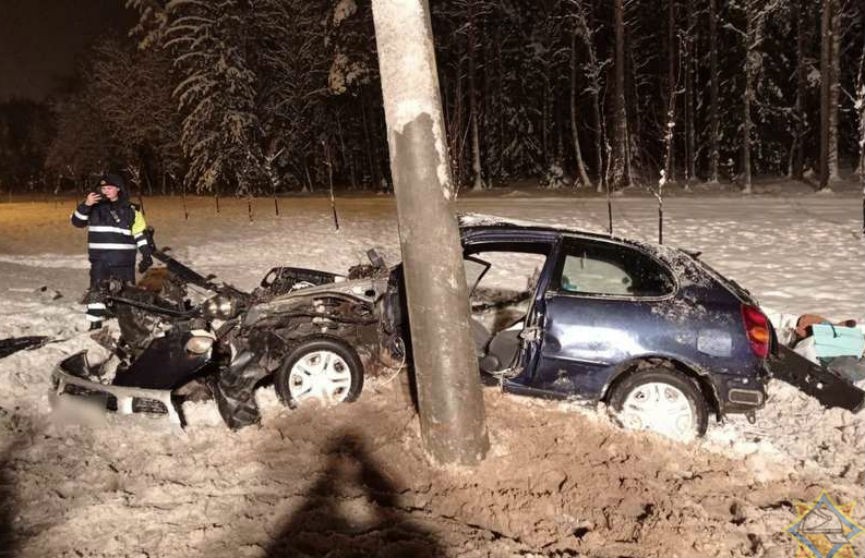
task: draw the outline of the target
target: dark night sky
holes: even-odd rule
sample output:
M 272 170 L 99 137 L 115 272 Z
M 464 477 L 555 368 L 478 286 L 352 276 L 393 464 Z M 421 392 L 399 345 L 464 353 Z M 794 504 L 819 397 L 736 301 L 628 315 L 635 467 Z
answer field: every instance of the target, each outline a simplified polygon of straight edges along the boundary
M 42 100 L 62 78 L 72 74 L 76 59 L 99 34 L 106 33 L 124 37 L 135 18 L 133 14 L 124 8 L 125 0 L 0 0 L 0 102 L 14 96 Z

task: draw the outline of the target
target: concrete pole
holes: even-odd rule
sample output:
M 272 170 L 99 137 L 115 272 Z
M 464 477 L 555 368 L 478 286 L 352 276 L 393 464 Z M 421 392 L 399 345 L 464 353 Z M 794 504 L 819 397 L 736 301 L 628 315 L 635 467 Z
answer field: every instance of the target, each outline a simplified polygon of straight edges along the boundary
M 484 458 L 489 446 L 477 360 L 469 324 L 469 304 L 458 227 L 454 212 L 453 188 L 449 170 L 429 11 L 427 0 L 373 0 L 372 4 L 385 111 L 388 141 L 397 207 L 400 239 L 412 339 L 413 359 L 417 382 L 421 432 L 427 452 L 439 463 L 475 464 Z

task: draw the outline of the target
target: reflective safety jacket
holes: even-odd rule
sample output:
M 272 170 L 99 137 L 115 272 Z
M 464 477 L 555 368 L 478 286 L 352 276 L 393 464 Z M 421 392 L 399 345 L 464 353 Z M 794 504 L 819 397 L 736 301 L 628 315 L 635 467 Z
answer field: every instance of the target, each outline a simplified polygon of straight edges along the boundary
M 143 215 L 128 199 L 120 198 L 116 202 L 103 201 L 92 206 L 88 206 L 84 203 L 79 204 L 71 217 L 72 224 L 79 228 L 88 227 L 88 255 L 91 262 L 98 261 L 112 266 L 135 265 L 137 247 L 143 254 L 151 252 L 145 233 L 146 225 Z

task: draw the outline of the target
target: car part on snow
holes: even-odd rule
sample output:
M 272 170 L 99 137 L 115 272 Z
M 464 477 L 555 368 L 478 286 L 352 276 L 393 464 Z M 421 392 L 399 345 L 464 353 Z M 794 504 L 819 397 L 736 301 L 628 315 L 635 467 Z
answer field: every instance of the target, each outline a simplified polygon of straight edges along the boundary
M 790 384 L 816 399 L 827 408 L 838 407 L 857 413 L 865 407 L 865 391 L 855 386 L 846 378 L 831 369 L 817 365 L 788 347 L 779 344 L 777 353 L 768 363 L 773 376 Z
M 865 408 L 865 392 L 857 385 L 865 376 L 865 362 L 862 358 L 862 352 L 865 341 L 862 330 L 857 328 L 854 320 L 845 320 L 833 324 L 825 317 L 815 314 L 792 315 L 786 314 L 775 314 L 772 321 L 776 323 L 779 342 L 777 353 L 768 361 L 772 376 L 788 383 L 817 399 L 826 408 L 839 407 L 855 413 Z
M 145 351 L 127 367 L 119 369 L 113 381 L 114 385 L 140 388 L 172 390 L 186 383 L 203 372 L 212 362 L 212 343 L 216 340 L 212 333 L 203 330 L 185 331 L 173 328 L 166 336 L 154 338 Z M 200 345 L 200 337 L 208 338 L 211 344 L 202 352 L 192 352 L 189 345 Z M 192 347 L 199 351 L 201 347 Z
M 19 351 L 37 348 L 42 346 L 49 341 L 49 337 L 43 336 L 25 336 L 27 337 L 9 338 L 0 340 L 0 359 Z
M 705 398 L 695 381 L 677 370 L 664 367 L 658 367 L 635 372 L 613 386 L 609 401 L 618 419 L 625 428 L 636 430 L 650 430 L 675 440 L 686 441 L 704 435 L 707 428 L 708 416 Z
M 171 248 L 166 247 L 153 250 L 153 257 L 163 263 L 171 274 L 183 281 L 211 291 L 218 291 L 221 286 L 213 282 L 214 275 L 203 276 L 180 262 L 169 255 Z
M 286 405 L 292 408 L 309 400 L 316 400 L 321 403 L 328 404 L 354 401 L 360 395 L 363 384 L 363 365 L 356 351 L 344 341 L 331 337 L 316 336 L 303 340 L 290 351 L 275 376 L 275 385 L 277 394 Z
M 67 394 L 82 397 L 100 399 L 106 408 L 126 415 L 138 412 L 161 412 L 166 413 L 170 422 L 177 425 L 183 424 L 179 413 L 175 407 L 170 389 L 152 389 L 104 384 L 86 379 L 90 376 L 95 376 L 98 371 L 91 368 L 86 357 L 86 352 L 82 351 L 64 359 L 52 373 L 56 395 L 61 397 Z
M 390 348 L 391 356 L 405 359 L 405 351 L 399 336 L 398 311 L 388 305 L 399 302 L 398 297 L 388 296 L 390 270 L 374 249 L 368 253 L 371 264 L 351 267 L 348 277 L 310 269 L 274 267 L 254 292 L 249 294 L 200 274 L 173 259 L 165 250 L 155 250 L 153 255 L 167 266 L 149 270 L 138 286 L 116 283 L 106 297 L 106 304 L 114 308 L 120 327 L 120 337 L 101 343 L 113 354 L 107 362 L 118 363 L 110 385 L 100 377 L 103 367 L 90 367 L 85 353 L 61 363 L 53 377 L 59 393 L 101 398 L 106 406 L 126 412 L 151 411 L 169 413 L 175 423 L 182 419 L 172 404 L 172 395 L 179 397 L 193 383 L 207 387 L 227 425 L 234 429 L 257 423 L 260 418 L 253 391 L 261 381 L 278 371 L 286 360 L 294 360 L 284 373 L 282 396 L 290 406 L 313 397 L 327 402 L 350 401 L 359 397 L 363 382 L 363 365 L 356 350 L 371 354 Z

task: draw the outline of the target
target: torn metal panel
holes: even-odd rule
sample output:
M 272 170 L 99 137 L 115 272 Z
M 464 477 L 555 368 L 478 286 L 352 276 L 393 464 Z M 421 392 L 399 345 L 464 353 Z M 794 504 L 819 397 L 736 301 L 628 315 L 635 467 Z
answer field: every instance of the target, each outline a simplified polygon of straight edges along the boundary
M 779 345 L 777 354 L 768 363 L 773 377 L 786 382 L 815 398 L 823 405 L 830 408 L 835 407 L 842 408 L 856 413 L 865 408 L 865 392 L 851 383 L 844 377 L 829 369 L 820 366 L 810 361 L 786 346 Z

